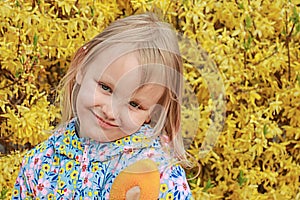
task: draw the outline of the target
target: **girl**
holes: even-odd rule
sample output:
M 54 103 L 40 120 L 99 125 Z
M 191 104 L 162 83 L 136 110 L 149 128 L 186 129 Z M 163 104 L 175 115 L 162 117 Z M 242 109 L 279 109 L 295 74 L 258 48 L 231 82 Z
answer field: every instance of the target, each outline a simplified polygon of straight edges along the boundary
M 28 198 L 43 199 L 109 199 L 112 185 L 118 174 L 128 166 L 140 160 L 150 159 L 157 164 L 160 174 L 159 199 L 190 199 L 191 195 L 184 171 L 178 162 L 188 166 L 180 132 L 180 111 L 182 80 L 182 64 L 176 36 L 168 25 L 160 22 L 153 14 L 141 14 L 120 19 L 114 22 L 101 33 L 77 51 L 69 69 L 61 84 L 63 93 L 62 104 L 62 124 L 49 139 L 28 152 L 23 161 L 22 166 L 13 191 L 13 199 L 24 199 Z M 128 191 L 126 199 L 137 199 L 141 188 L 136 187 Z

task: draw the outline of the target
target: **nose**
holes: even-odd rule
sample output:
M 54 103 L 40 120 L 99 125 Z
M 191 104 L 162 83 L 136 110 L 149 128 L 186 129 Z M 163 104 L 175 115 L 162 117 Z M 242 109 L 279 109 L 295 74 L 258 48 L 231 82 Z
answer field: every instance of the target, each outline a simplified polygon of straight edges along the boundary
M 111 106 L 113 105 L 107 104 L 103 105 L 102 106 L 102 112 L 105 118 L 109 120 L 115 120 L 117 116 L 117 111 L 114 111 L 113 107 Z

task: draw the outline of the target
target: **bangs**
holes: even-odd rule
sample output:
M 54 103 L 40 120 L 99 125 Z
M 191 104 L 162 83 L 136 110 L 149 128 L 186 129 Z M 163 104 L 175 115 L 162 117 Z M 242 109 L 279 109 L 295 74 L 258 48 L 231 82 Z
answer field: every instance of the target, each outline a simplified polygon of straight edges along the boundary
M 166 88 L 168 92 L 170 97 L 176 99 L 180 102 L 182 91 L 182 70 L 181 72 L 182 64 L 181 57 L 176 54 L 172 52 L 168 52 L 157 48 L 146 48 L 148 49 L 143 48 L 138 50 L 138 59 L 141 66 L 139 68 L 141 76 L 141 86 L 148 83 L 152 83 L 160 85 Z

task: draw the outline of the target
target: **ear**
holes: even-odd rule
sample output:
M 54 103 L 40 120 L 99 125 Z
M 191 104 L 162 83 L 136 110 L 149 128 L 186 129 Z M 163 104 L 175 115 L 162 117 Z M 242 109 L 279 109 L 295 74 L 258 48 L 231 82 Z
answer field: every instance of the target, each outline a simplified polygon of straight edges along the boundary
M 82 79 L 83 79 L 83 75 L 81 70 L 79 70 L 76 74 L 76 78 L 75 76 L 76 80 L 76 83 L 80 85 L 81 85 Z

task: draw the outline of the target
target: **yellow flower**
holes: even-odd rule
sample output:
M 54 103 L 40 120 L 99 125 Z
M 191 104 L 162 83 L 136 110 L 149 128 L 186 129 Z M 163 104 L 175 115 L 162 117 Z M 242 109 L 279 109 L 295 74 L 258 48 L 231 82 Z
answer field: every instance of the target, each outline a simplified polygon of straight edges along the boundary
M 66 165 L 66 170 L 68 171 L 72 169 L 73 167 L 73 161 L 69 161 Z
M 32 194 L 27 191 L 25 192 L 26 196 L 34 196 Z
M 92 172 L 95 172 L 99 170 L 99 169 L 98 165 L 94 165 L 92 168 Z
M 12 194 L 14 195 L 12 196 L 17 196 L 19 193 L 20 192 L 16 189 L 14 189 Z
M 54 198 L 54 194 L 50 193 L 50 195 L 49 193 L 47 197 L 48 199 L 49 200 L 55 199 Z
M 63 181 L 59 181 L 58 184 L 58 188 L 63 188 L 65 186 L 65 182 Z
M 29 157 L 25 156 L 24 159 L 25 157 L 25 164 L 29 163 L 28 162 Z
M 121 140 L 118 140 L 114 143 L 119 146 L 123 144 L 122 140 L 120 139 Z
M 68 158 L 72 159 L 74 157 L 73 153 L 69 152 L 67 156 L 68 156 Z
M 93 195 L 91 191 L 89 191 L 88 194 L 88 196 L 92 197 L 91 196 Z
M 160 186 L 160 190 L 163 194 L 164 193 L 168 190 L 167 184 L 163 183 L 165 184 L 161 184 Z
M 129 142 L 130 140 L 130 136 L 128 136 L 124 138 L 125 143 L 126 142 Z
M 41 151 L 45 150 L 45 143 L 40 143 L 37 147 L 36 149 Z
M 174 198 L 173 194 L 172 193 L 168 193 L 166 197 L 167 200 L 173 200 Z
M 59 173 L 59 174 L 63 174 L 64 172 L 64 168 L 60 168 Z
M 42 170 L 45 170 L 43 171 L 49 172 L 50 170 L 50 165 L 48 164 L 43 164 L 42 166 Z
M 66 130 L 64 133 L 65 137 L 66 136 L 70 134 L 70 130 Z
M 65 145 L 60 145 L 59 148 L 60 152 L 61 151 L 65 150 Z
M 46 150 L 46 146 L 43 142 L 43 144 L 39 150 L 41 152 L 45 151 Z
M 36 147 L 36 150 L 39 150 L 43 145 L 43 143 L 39 143 Z M 33 149 L 29 151 L 28 152 L 28 153 L 32 153 L 32 150 L 34 153 Z
M 81 142 L 76 143 L 78 144 L 78 149 L 82 151 L 83 151 L 83 147 Z
M 30 150 L 27 154 L 28 157 L 32 157 L 34 154 L 35 153 L 34 150 Z
M 134 142 L 140 142 L 141 141 L 140 138 L 141 137 L 135 136 L 132 138 L 133 143 Z
M 71 179 L 76 179 L 77 175 L 78 175 L 78 171 L 76 170 L 74 170 L 70 175 Z
M 69 134 L 72 136 L 75 135 L 75 130 L 71 130 L 73 131 Z
M 62 195 L 63 193 L 64 195 L 64 190 L 58 189 L 57 192 L 58 193 Z
M 62 141 L 66 144 L 70 144 L 70 139 L 67 137 Z
M 59 157 L 55 156 L 54 155 L 54 160 L 53 165 L 59 165 L 59 161 L 60 161 Z
M 44 174 L 44 171 L 40 171 L 39 178 L 39 179 L 43 178 Z
M 75 148 L 77 148 L 77 141 L 76 140 L 72 140 L 72 146 Z

